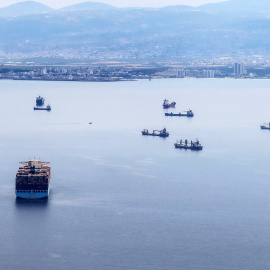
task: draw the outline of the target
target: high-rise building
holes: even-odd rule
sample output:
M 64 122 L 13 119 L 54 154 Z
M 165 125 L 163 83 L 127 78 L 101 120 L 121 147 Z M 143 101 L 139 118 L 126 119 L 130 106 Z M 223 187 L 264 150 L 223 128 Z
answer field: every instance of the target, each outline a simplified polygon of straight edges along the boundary
M 47 68 L 45 67 L 41 69 L 41 75 L 46 75 L 47 73 Z
M 234 75 L 243 75 L 247 72 L 245 72 L 245 68 L 243 63 L 235 63 L 234 66 Z
M 178 69 L 177 72 L 177 77 L 182 78 L 184 78 L 186 75 L 186 73 L 184 69 Z
M 203 70 L 202 73 L 202 77 L 205 78 L 214 78 L 215 76 L 215 70 Z

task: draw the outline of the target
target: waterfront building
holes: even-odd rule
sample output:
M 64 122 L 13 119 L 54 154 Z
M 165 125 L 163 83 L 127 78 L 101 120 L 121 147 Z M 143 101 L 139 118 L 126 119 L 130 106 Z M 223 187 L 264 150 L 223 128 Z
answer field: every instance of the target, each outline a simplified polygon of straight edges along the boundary
M 203 72 L 202 77 L 207 78 L 214 78 L 215 76 L 215 70 L 203 70 Z
M 187 75 L 186 74 L 184 69 L 178 69 L 177 72 L 177 77 L 182 78 L 183 78 Z
M 235 63 L 234 66 L 234 75 L 245 75 L 246 71 L 245 70 L 244 64 L 242 63 Z

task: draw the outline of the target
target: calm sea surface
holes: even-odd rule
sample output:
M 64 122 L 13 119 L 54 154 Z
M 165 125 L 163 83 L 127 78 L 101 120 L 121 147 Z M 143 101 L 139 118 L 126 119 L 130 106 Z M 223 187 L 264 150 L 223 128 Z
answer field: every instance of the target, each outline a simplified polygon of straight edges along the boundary
M 103 83 L 17 81 L 0 81 L 0 150 L 1 154 L 0 173 L 0 269 L 11 270 L 51 269 L 55 270 L 92 269 L 109 270 L 113 269 L 150 270 L 172 269 L 199 270 L 270 269 L 270 131 L 260 129 L 260 124 L 270 121 L 270 80 L 228 80 L 172 79 L 162 80 Z M 34 201 L 16 200 L 14 191 L 15 175 L 21 161 L 25 161 L 37 156 L 42 160 L 51 162 L 52 173 L 51 194 L 48 200 Z M 194 118 L 165 117 L 162 103 L 165 98 L 176 102 L 176 108 L 167 110 L 176 112 L 192 109 L 195 114 Z M 197 138 L 203 143 L 203 151 L 197 152 L 175 149 L 173 143 L 180 139 L 193 140 Z M 170 133 L 168 138 L 141 136 L 141 129 L 162 129 L 165 126 Z M 35 99 L 40 94 L 52 107 L 52 111 L 34 111 Z

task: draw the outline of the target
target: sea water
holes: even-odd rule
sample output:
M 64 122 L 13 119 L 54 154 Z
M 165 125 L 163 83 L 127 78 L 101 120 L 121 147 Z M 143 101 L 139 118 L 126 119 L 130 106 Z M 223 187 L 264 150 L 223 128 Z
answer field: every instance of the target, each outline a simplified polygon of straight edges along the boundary
M 0 173 L 0 268 L 8 270 L 27 269 L 99 269 L 103 270 L 120 269 L 189 269 L 193 270 L 244 269 L 270 269 L 270 237 L 270 131 L 260 129 L 260 125 L 270 121 L 270 80 L 198 79 L 165 79 L 102 83 L 90 82 L 61 82 L 0 80 L 0 150 L 1 154 Z M 32 158 L 39 158 L 43 161 L 50 161 L 52 175 L 50 196 L 47 200 L 29 201 L 15 199 L 15 177 L 20 161 L 27 161 Z M 176 140 L 195 140 L 197 137 L 204 149 L 197 152 L 173 148 Z M 160 130 L 165 127 L 170 134 L 168 138 L 141 136 L 141 129 Z M 35 98 L 40 95 L 45 98 L 45 105 L 51 104 L 52 111 L 34 111 Z M 194 118 L 180 117 L 165 117 L 164 112 L 181 112 L 192 109 L 195 114 Z M 176 103 L 176 109 L 163 110 L 162 104 L 165 98 Z

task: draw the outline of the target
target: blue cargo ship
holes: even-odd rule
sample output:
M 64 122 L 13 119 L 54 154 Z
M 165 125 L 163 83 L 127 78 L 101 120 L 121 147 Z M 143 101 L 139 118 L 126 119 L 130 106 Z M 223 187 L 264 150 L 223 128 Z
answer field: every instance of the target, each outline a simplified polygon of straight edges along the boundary
M 51 171 L 48 165 L 51 162 L 43 162 L 39 160 L 33 159 L 35 160 L 30 160 L 26 162 L 20 162 L 23 166 L 19 167 L 16 175 L 15 188 L 15 193 L 17 197 L 27 199 L 38 199 L 45 198 L 49 196 L 50 189 L 50 185 Z

